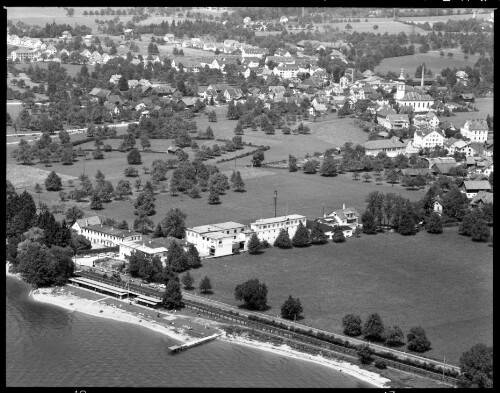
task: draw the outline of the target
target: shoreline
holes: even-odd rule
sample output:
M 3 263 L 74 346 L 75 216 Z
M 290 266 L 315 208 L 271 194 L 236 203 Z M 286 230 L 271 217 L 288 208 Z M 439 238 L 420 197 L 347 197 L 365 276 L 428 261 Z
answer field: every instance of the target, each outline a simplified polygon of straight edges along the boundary
M 285 344 L 277 346 L 270 343 L 253 340 L 240 336 L 228 335 L 226 334 L 220 337 L 224 341 L 241 345 L 253 348 L 296 359 L 315 363 L 319 365 L 327 367 L 338 372 L 344 373 L 378 388 L 388 388 L 391 381 L 376 373 L 363 369 L 356 365 L 345 361 L 328 359 L 318 355 L 313 355 L 297 351 Z
M 61 287 L 31 289 L 29 296 L 35 301 L 54 305 L 65 309 L 71 312 L 80 312 L 89 315 L 114 320 L 120 322 L 126 322 L 141 326 L 162 334 L 172 339 L 182 342 L 186 342 L 195 339 L 181 329 L 167 326 L 147 316 L 123 310 L 119 307 L 111 305 L 105 303 L 107 296 L 103 295 L 101 299 L 93 301 L 72 293 L 65 293 Z M 221 334 L 220 340 L 234 344 L 241 345 L 296 359 L 315 363 L 329 368 L 337 372 L 344 373 L 378 388 L 386 388 L 391 381 L 376 373 L 363 369 L 356 365 L 345 361 L 338 361 L 324 358 L 318 355 L 312 355 L 294 350 L 287 345 L 275 346 L 270 343 L 248 339 L 241 336 L 228 335 L 225 331 L 218 329 Z M 178 317 L 163 314 L 161 322 L 166 323 L 178 319 Z M 21 280 L 21 276 L 8 272 L 10 264 L 7 264 L 7 276 Z M 183 318 L 196 318 L 183 316 Z

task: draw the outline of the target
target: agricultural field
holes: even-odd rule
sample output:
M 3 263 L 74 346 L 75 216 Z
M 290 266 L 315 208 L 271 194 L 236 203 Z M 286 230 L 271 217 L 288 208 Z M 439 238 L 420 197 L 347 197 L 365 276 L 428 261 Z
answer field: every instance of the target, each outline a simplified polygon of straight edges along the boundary
M 407 17 L 400 17 L 401 20 L 413 22 L 418 23 L 423 23 L 427 22 L 431 25 L 436 22 L 442 22 L 446 23 L 450 19 L 455 21 L 456 20 L 469 19 L 473 17 L 473 14 L 464 14 L 458 15 L 454 14 L 455 15 L 432 16 L 428 16 L 422 17 L 423 16 Z M 475 18 L 481 19 L 485 19 L 490 18 L 490 12 L 487 13 L 476 13 Z M 477 10 L 480 12 L 483 10 Z M 464 10 L 462 8 L 462 13 Z
M 447 228 L 442 235 L 433 235 L 423 232 L 407 237 L 396 234 L 363 235 L 359 238 L 349 238 L 346 243 L 339 244 L 333 243 L 301 249 L 297 248 L 286 250 L 272 248 L 257 256 L 247 254 L 204 260 L 202 268 L 190 272 L 195 280 L 195 286 L 206 275 L 211 279 L 215 294 L 205 296 L 234 305 L 241 304 L 234 299 L 234 287 L 248 279 L 257 278 L 268 286 L 268 303 L 272 308 L 265 313 L 274 316 L 278 315 L 282 303 L 291 295 L 299 298 L 304 309 L 304 324 L 332 331 L 336 333 L 342 333 L 341 318 L 348 313 L 358 313 L 364 321 L 370 313 L 377 312 L 386 326 L 395 324 L 401 327 L 405 335 L 412 326 L 423 326 L 433 348 L 425 355 L 441 360 L 446 356 L 446 361 L 456 365 L 462 352 L 479 342 L 492 345 L 493 330 L 492 299 L 493 282 L 492 277 L 493 248 L 484 243 L 477 243 L 458 235 L 456 228 Z M 336 201 L 342 200 L 335 195 Z
M 362 143 L 368 139 L 368 135 L 355 125 L 353 119 L 347 118 L 338 118 L 336 114 L 329 114 L 323 119 L 319 119 L 315 122 L 307 120 L 302 122 L 311 129 L 311 135 L 283 135 L 280 129 L 276 130 L 275 135 L 267 135 L 258 128 L 258 131 L 252 131 L 250 127 L 244 130 L 243 141 L 258 145 L 264 145 L 272 147 L 266 154 L 266 161 L 271 161 L 284 159 L 288 159 L 288 154 L 297 155 L 303 155 L 317 151 L 323 152 L 328 148 L 340 146 L 347 142 Z M 222 138 L 231 139 L 234 135 L 234 129 L 237 123 L 237 120 L 227 120 L 225 117 L 227 109 L 223 107 L 214 107 L 217 114 L 217 122 L 208 123 L 208 117 L 204 116 L 197 118 L 198 129 L 203 131 L 210 125 L 214 132 L 215 138 Z M 298 123 L 291 127 L 297 129 Z M 211 111 L 212 107 L 207 107 Z
M 27 70 L 31 64 L 32 67 L 38 66 L 41 69 L 47 69 L 50 63 L 51 62 L 34 62 L 32 63 L 22 63 L 16 64 L 16 69 L 20 70 Z M 61 67 L 65 67 L 67 71 L 67 75 L 72 76 L 70 77 L 75 77 L 80 70 L 82 66 L 75 64 L 64 64 L 60 63 Z M 93 73 L 95 66 L 93 65 L 88 65 L 87 63 L 86 67 L 87 66 L 89 73 Z
M 7 180 L 10 180 L 14 186 L 14 187 L 24 189 L 35 185 L 36 182 L 42 185 L 52 169 L 44 169 L 38 168 L 34 166 L 30 166 L 7 164 Z M 71 179 L 76 179 L 76 176 L 66 175 L 60 175 L 64 183 Z
M 459 48 L 450 48 L 446 49 L 442 49 L 446 56 L 440 56 L 440 51 L 430 51 L 427 53 L 420 53 L 412 55 L 388 58 L 384 58 L 379 65 L 375 67 L 374 71 L 385 75 L 389 70 L 398 73 L 398 75 L 402 67 L 405 75 L 408 73 L 413 76 L 418 65 L 425 63 L 426 67 L 431 70 L 434 74 L 439 73 L 446 68 L 462 68 L 468 66 L 473 67 L 479 58 L 479 54 L 471 55 L 469 53 L 469 59 L 464 59 L 464 55 Z M 448 58 L 447 55 L 450 52 L 454 54 L 453 58 Z
M 352 28 L 351 32 L 356 32 L 361 33 L 365 32 L 369 33 L 382 34 L 388 33 L 389 34 L 396 34 L 403 32 L 408 35 L 413 32 L 423 35 L 427 35 L 429 32 L 418 27 L 413 27 L 394 20 L 392 18 L 360 18 L 360 22 L 349 22 Z M 344 32 L 347 21 L 342 23 L 326 23 L 333 29 L 337 28 Z M 325 23 L 313 24 L 315 30 L 317 26 L 320 30 L 324 30 Z M 372 28 L 377 25 L 379 29 Z M 365 19 L 369 20 L 365 23 Z

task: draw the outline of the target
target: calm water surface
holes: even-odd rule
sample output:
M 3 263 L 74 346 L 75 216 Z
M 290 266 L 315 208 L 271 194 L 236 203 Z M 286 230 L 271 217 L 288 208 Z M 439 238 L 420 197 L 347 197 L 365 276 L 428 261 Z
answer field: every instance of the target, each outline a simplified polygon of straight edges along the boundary
M 371 386 L 366 383 L 319 365 L 224 342 L 215 341 L 172 356 L 168 353 L 167 346 L 177 343 L 167 337 L 142 327 L 78 313 L 68 314 L 67 310 L 47 304 L 34 302 L 28 295 L 31 287 L 9 276 L 6 280 L 6 386 L 73 386 L 176 387 L 305 387 L 366 388 Z

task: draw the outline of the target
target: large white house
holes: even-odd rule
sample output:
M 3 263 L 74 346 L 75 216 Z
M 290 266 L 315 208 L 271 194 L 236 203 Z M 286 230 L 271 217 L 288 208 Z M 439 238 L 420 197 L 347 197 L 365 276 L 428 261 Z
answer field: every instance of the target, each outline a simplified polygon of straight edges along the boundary
M 133 240 L 120 243 L 119 248 L 119 255 L 121 259 L 125 259 L 126 256 L 130 256 L 132 251 L 138 252 L 146 256 L 151 258 L 155 256 L 159 256 L 164 266 L 167 255 L 168 249 L 162 245 L 158 244 L 151 240 L 144 242 L 141 240 Z
M 245 225 L 234 222 L 227 222 L 210 225 L 205 225 L 186 229 L 186 241 L 194 245 L 199 252 L 200 256 L 205 257 L 209 256 L 216 257 L 234 254 L 234 253 L 245 249 L 248 229 Z
M 416 130 L 414 133 L 413 146 L 417 148 L 433 148 L 437 146 L 444 146 L 445 137 L 440 130 L 436 129 L 423 129 L 421 130 Z
M 465 137 L 469 139 L 473 142 L 486 142 L 488 135 L 488 126 L 486 120 L 467 120 L 464 125 L 460 130 L 461 134 Z
M 298 214 L 293 214 L 284 216 L 260 219 L 250 224 L 251 230 L 256 233 L 260 241 L 266 240 L 268 242 L 272 245 L 278 236 L 281 229 L 287 229 L 290 239 L 294 236 L 300 222 L 306 227 L 306 217 Z
M 325 214 L 321 221 L 328 225 L 333 226 L 349 226 L 354 229 L 359 226 L 359 219 L 360 215 L 357 210 L 352 207 L 345 208 L 345 203 L 342 208 L 335 210 L 328 214 Z
M 112 227 L 103 225 L 98 217 L 94 215 L 94 217 L 85 218 L 77 220 L 72 226 L 71 228 L 77 231 L 78 234 L 83 236 L 93 244 L 101 245 L 107 247 L 114 247 L 119 245 L 124 242 L 142 240 L 142 235 L 134 231 L 119 229 Z

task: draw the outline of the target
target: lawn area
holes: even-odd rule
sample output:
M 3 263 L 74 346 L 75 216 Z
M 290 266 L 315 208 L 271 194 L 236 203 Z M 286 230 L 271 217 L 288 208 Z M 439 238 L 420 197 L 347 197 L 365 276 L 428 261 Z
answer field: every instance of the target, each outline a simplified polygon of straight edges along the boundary
M 476 98 L 474 105 L 479 111 L 477 112 L 454 112 L 454 116 L 448 118 L 442 117 L 439 119 L 451 121 L 455 127 L 459 128 L 464 125 L 466 120 L 471 119 L 481 119 L 485 120 L 489 113 L 492 117 L 494 113 L 493 98 Z
M 360 18 L 360 22 L 349 22 L 352 28 L 351 32 L 356 32 L 360 33 L 365 32 L 379 34 L 396 34 L 403 32 L 408 35 L 408 34 L 412 33 L 412 26 L 404 24 L 389 18 Z M 342 23 L 326 23 L 334 29 L 337 28 L 344 32 L 347 22 Z M 426 35 L 430 32 L 415 26 L 414 32 L 422 35 Z M 325 23 L 320 23 L 318 24 L 314 24 L 314 28 L 318 27 L 318 28 L 323 31 Z M 373 28 L 374 25 L 378 25 L 378 30 Z M 369 20 L 365 23 L 365 19 Z
M 16 64 L 16 69 L 21 70 L 28 69 L 31 64 L 33 68 L 37 65 L 40 69 L 47 69 L 50 62 L 34 62 L 32 63 L 22 63 Z M 61 67 L 65 68 L 67 71 L 67 75 L 72 76 L 70 77 L 75 77 L 80 70 L 83 65 L 71 64 L 64 64 L 60 63 Z M 86 65 L 90 74 L 93 72 L 95 67 L 94 65 Z
M 289 154 L 301 156 L 318 151 L 323 152 L 328 148 L 340 146 L 347 142 L 362 143 L 368 139 L 368 135 L 355 125 L 353 119 L 347 118 L 338 118 L 336 114 L 330 114 L 324 119 L 318 120 L 317 122 L 309 121 L 302 122 L 311 129 L 311 135 L 286 135 L 282 134 L 281 130 L 277 129 L 275 135 L 267 135 L 258 128 L 258 131 L 252 131 L 250 127 L 244 130 L 243 141 L 254 144 L 270 146 L 271 150 L 265 152 L 265 160 L 268 161 L 287 159 Z M 213 129 L 215 138 L 220 138 L 233 139 L 237 120 L 227 120 L 225 116 L 227 111 L 226 107 L 219 108 L 214 106 L 217 116 L 217 122 L 209 122 L 207 116 L 201 116 L 196 118 L 198 129 L 204 131 L 209 126 Z M 296 129 L 298 124 L 291 127 Z M 211 111 L 212 107 L 207 107 Z
M 456 20 L 469 19 L 473 17 L 473 14 L 467 14 L 463 13 L 466 9 L 461 9 L 462 14 L 458 15 L 454 14 L 455 15 L 432 16 L 428 16 L 422 17 L 423 16 L 407 17 L 401 17 L 402 20 L 408 21 L 412 21 L 418 23 L 423 23 L 427 22 L 431 25 L 436 22 L 442 22 L 446 23 L 450 19 L 455 21 Z M 476 13 L 475 17 L 479 19 L 485 19 L 490 17 L 490 12 L 486 13 Z M 482 10 L 478 10 L 476 11 L 482 12 Z
M 231 190 L 220 196 L 221 205 L 208 205 L 207 201 L 208 193 L 202 193 L 200 199 L 193 199 L 185 195 L 172 196 L 168 193 L 160 193 L 156 195 L 156 214 L 150 217 L 155 224 L 162 219 L 169 208 L 177 207 L 187 214 L 186 224 L 188 227 L 228 221 L 234 221 L 248 224 L 260 218 L 272 217 L 274 190 L 278 191 L 277 215 L 300 213 L 305 215 L 311 220 L 323 214 L 342 207 L 342 203 L 354 207 L 362 214 L 366 206 L 365 198 L 368 193 L 374 190 L 378 190 L 384 193 L 393 192 L 417 201 L 424 196 L 426 190 L 410 191 L 398 185 L 392 187 L 388 184 L 377 185 L 373 182 L 354 181 L 350 174 L 338 176 L 334 178 L 325 178 L 318 175 L 308 175 L 301 173 L 290 173 L 284 170 L 276 170 L 246 167 L 247 163 L 245 159 L 237 160 L 236 169 L 241 171 L 247 191 L 243 193 L 237 193 Z M 108 203 L 98 214 L 120 220 L 127 220 L 131 225 L 136 217 L 133 213 L 133 200 L 125 200 Z M 86 171 L 92 179 L 98 168 L 104 171 L 106 178 L 116 184 L 123 169 L 123 159 L 109 160 L 105 172 L 102 167 L 108 159 L 102 162 L 91 160 L 86 162 Z M 56 171 L 77 176 L 83 171 L 82 161 L 70 166 L 57 165 Z M 221 171 L 229 176 L 235 167 L 233 161 L 220 166 Z M 151 179 L 150 175 L 143 174 L 142 165 L 138 169 L 143 183 Z M 45 192 L 40 197 L 52 198 L 53 194 L 57 200 L 57 193 Z M 152 160 L 160 156 L 153 155 L 143 161 Z M 129 178 L 132 184 L 138 178 Z M 88 210 L 88 204 L 81 207 Z M 171 172 L 167 172 L 167 177 L 171 177 Z
M 404 74 L 408 73 L 413 77 L 417 66 L 425 62 L 426 67 L 431 70 L 433 74 L 440 73 L 444 69 L 449 67 L 450 69 L 457 68 L 462 68 L 468 66 L 473 67 L 479 58 L 479 54 L 471 55 L 469 53 L 469 59 L 464 59 L 464 55 L 459 48 L 449 48 L 445 49 L 442 49 L 446 56 L 440 56 L 440 51 L 430 51 L 427 53 L 420 53 L 413 55 L 402 56 L 382 59 L 381 63 L 375 67 L 374 71 L 386 74 L 389 70 L 399 74 L 402 67 L 404 71 Z M 448 52 L 455 54 L 451 59 L 447 57 Z
M 304 324 L 342 333 L 341 320 L 346 313 L 358 313 L 364 321 L 371 312 L 378 312 L 385 325 L 399 325 L 406 336 L 411 327 L 419 325 L 424 328 L 433 348 L 427 355 L 442 360 L 446 355 L 446 361 L 456 364 L 462 352 L 479 341 L 492 346 L 493 327 L 492 280 L 492 248 L 484 243 L 474 243 L 470 239 L 459 236 L 456 228 L 449 228 L 441 235 L 432 235 L 422 231 L 415 236 L 405 237 L 395 234 L 363 235 L 359 238 L 351 238 L 342 244 L 330 243 L 303 249 L 295 248 L 289 250 L 269 249 L 259 256 L 245 254 L 205 260 L 202 268 L 192 271 L 196 286 L 204 275 L 210 277 L 215 294 L 205 296 L 235 305 L 241 304 L 234 299 L 234 287 L 248 279 L 257 278 L 268 286 L 268 303 L 272 308 L 265 313 L 275 316 L 289 295 L 299 298 L 304 308 Z

